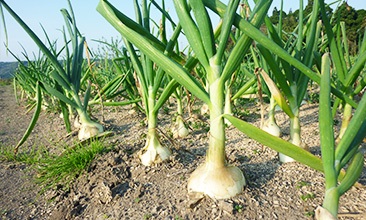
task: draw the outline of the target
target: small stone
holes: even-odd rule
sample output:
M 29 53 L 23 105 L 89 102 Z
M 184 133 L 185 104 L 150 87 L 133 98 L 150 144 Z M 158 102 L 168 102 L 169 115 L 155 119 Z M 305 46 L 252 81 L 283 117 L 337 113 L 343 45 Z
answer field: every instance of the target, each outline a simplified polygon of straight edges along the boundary
M 226 201 L 220 200 L 218 204 L 221 209 L 231 214 L 232 212 L 233 214 L 234 208 L 233 204 Z
M 78 201 L 82 195 L 83 194 L 79 193 L 78 194 L 74 196 L 73 201 Z
M 35 215 L 37 210 L 38 209 L 33 209 L 30 214 L 33 215 Z
M 274 218 L 274 219 L 278 219 L 278 216 L 274 213 L 272 213 L 272 214 Z
M 156 206 L 151 210 L 151 212 L 156 213 L 157 213 L 159 208 L 160 207 Z
M 141 196 L 143 191 L 144 191 L 144 186 L 143 185 L 139 185 L 134 194 L 134 197 L 135 199 L 140 197 Z
M 128 114 L 131 115 L 136 113 L 136 110 L 132 109 L 128 111 Z

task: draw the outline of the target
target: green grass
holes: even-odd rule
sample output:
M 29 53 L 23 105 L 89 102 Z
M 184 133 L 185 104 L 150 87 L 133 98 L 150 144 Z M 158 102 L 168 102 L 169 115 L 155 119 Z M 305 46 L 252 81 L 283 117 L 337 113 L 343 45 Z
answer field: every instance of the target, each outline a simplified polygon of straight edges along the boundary
M 239 118 L 243 118 L 251 116 L 251 115 L 250 111 L 242 107 L 240 108 L 235 108 L 233 112 L 234 114 L 235 115 L 239 117 Z
M 34 182 L 41 188 L 40 195 L 46 190 L 51 187 L 58 186 L 62 186 L 63 190 L 67 190 L 72 182 L 83 175 L 86 171 L 91 162 L 99 155 L 108 152 L 112 150 L 113 146 L 108 146 L 101 140 L 92 140 L 88 145 L 84 146 L 80 144 L 75 145 L 72 147 L 66 146 L 62 146 L 65 148 L 65 152 L 59 156 L 45 151 L 42 154 L 42 158 L 39 162 L 35 168 L 38 174 Z
M 305 212 L 305 215 L 309 217 L 313 217 L 315 215 L 314 211 L 309 211 L 311 212 Z
M 0 86 L 4 86 L 9 85 L 12 83 L 12 79 L 0 79 Z
M 235 205 L 235 210 L 239 213 L 243 212 L 242 211 L 243 206 L 241 205 Z
M 313 193 L 310 194 L 302 195 L 300 197 L 304 202 L 309 199 L 314 199 L 315 198 L 315 194 Z
M 297 189 L 300 189 L 305 186 L 309 186 L 311 184 L 309 183 L 304 181 L 300 181 L 299 183 L 298 181 Z
M 7 209 L 5 209 L 1 211 L 0 214 L 1 215 L 5 214 L 7 211 Z
M 0 146 L 0 161 L 5 161 L 28 164 L 37 171 L 34 182 L 36 186 L 41 188 L 39 195 L 41 194 L 50 187 L 56 186 L 60 186 L 65 190 L 67 190 L 71 182 L 80 177 L 86 172 L 89 165 L 98 155 L 108 152 L 113 149 L 113 146 L 106 145 L 103 140 L 92 140 L 88 145 L 84 146 L 80 144 L 77 144 L 71 147 L 65 144 L 62 146 L 57 146 L 61 149 L 65 149 L 63 154 L 59 155 L 48 152 L 43 145 L 39 146 L 35 143 L 29 151 L 25 151 L 22 147 L 16 156 L 14 154 L 14 146 L 6 146 L 2 144 Z
M 24 150 L 24 148 L 21 148 L 20 153 L 19 151 L 17 155 L 14 155 L 14 146 L 7 146 L 3 144 L 0 145 L 0 161 L 5 161 L 30 164 L 32 165 L 35 164 L 39 162 L 42 151 L 44 151 L 44 147 L 43 146 L 37 147 L 37 146 L 36 142 L 29 151 Z M 38 149 L 38 150 L 35 149 L 39 148 Z

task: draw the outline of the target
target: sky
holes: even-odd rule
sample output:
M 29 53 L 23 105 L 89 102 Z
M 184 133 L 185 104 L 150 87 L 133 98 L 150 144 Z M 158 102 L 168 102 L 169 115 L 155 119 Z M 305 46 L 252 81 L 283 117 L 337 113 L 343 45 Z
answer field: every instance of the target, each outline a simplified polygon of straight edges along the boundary
M 64 25 L 64 21 L 59 9 L 64 8 L 68 9 L 68 5 L 67 0 L 30 0 L 6 0 L 7 4 L 13 9 L 38 36 L 41 40 L 45 40 L 45 36 L 41 27 L 41 23 L 51 40 L 58 40 L 61 44 L 63 41 L 62 33 L 61 31 Z M 73 0 L 72 5 L 76 18 L 76 22 L 79 30 L 86 38 L 89 47 L 96 50 L 100 44 L 92 40 L 106 40 L 110 42 L 111 39 L 120 39 L 120 35 L 96 10 L 99 0 Z M 32 40 L 4 9 L 9 42 L 9 49 L 14 53 L 22 60 L 24 60 L 22 53 L 24 48 L 30 58 L 33 57 L 32 53 L 38 54 L 39 50 Z M 134 9 L 132 0 L 108 0 L 111 4 L 131 18 L 134 18 Z M 6 53 L 4 28 L 2 22 L 0 22 L 0 62 L 4 62 L 15 61 L 11 54 Z M 299 8 L 299 1 L 293 0 L 283 0 L 284 11 L 288 12 L 290 8 L 293 12 Z M 348 4 L 356 9 L 366 9 L 366 1 L 362 0 L 347 0 Z M 174 5 L 172 0 L 165 0 L 166 7 L 169 11 L 173 19 L 177 22 L 177 17 L 174 10 Z M 269 11 L 270 16 L 274 7 L 280 8 L 281 0 L 273 0 L 273 3 Z M 157 20 L 160 18 L 157 13 L 152 13 L 153 19 Z M 218 17 L 214 16 L 212 20 L 215 25 L 218 21 Z M 330 3 L 334 0 L 325 0 L 326 3 Z M 307 0 L 304 0 L 304 6 L 307 6 Z M 250 0 L 251 7 L 255 6 Z M 222 0 L 226 4 L 229 0 Z M 158 4 L 161 1 L 157 0 Z

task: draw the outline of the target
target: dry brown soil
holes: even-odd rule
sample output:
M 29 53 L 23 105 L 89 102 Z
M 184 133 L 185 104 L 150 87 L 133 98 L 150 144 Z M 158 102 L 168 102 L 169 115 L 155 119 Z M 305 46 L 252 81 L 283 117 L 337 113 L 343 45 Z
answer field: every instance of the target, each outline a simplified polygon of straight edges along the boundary
M 69 190 L 65 192 L 60 189 L 49 190 L 36 199 L 40 189 L 32 183 L 35 172 L 28 164 L 0 161 L 0 219 L 155 219 L 304 219 L 312 219 L 314 209 L 321 204 L 324 196 L 324 175 L 297 162 L 284 164 L 279 163 L 276 152 L 253 141 L 233 127 L 227 128 L 227 148 L 228 162 L 238 167 L 245 173 L 248 183 L 242 193 L 231 199 L 217 201 L 207 197 L 197 201 L 190 199 L 187 194 L 187 181 L 191 173 L 203 162 L 208 143 L 207 133 L 199 129 L 193 129 L 188 137 L 176 141 L 176 147 L 163 138 L 163 142 L 172 149 L 173 154 L 169 161 L 153 167 L 146 167 L 140 164 L 136 156 L 137 151 L 144 146 L 144 135 L 146 128 L 140 126 L 143 116 L 132 111 L 127 107 L 107 108 L 104 113 L 106 129 L 114 131 L 116 135 L 106 140 L 109 144 L 115 144 L 115 150 L 99 156 L 89 166 L 88 173 L 74 182 Z M 22 136 L 30 121 L 33 112 L 25 115 L 25 102 L 17 106 L 11 85 L 1 85 L 0 90 L 0 144 L 7 146 L 15 144 Z M 43 144 L 49 151 L 56 151 L 55 145 L 49 142 L 65 136 L 66 131 L 58 114 L 52 113 L 42 113 L 38 123 L 24 148 L 27 152 L 36 140 L 37 145 Z M 353 187 L 340 199 L 339 212 L 342 219 L 366 219 L 366 189 Z M 320 155 L 317 104 L 306 104 L 301 108 L 302 137 L 314 155 Z M 169 114 L 159 114 L 159 126 L 163 132 L 169 131 L 175 107 L 171 106 L 165 110 L 171 110 Z M 283 113 L 278 113 L 276 117 L 280 126 L 283 130 L 283 138 L 287 140 L 289 136 L 289 120 Z M 257 126 L 260 120 L 258 106 L 247 107 L 251 114 L 243 119 Z M 362 185 L 366 185 L 366 174 L 365 169 L 359 181 Z M 101 120 L 101 111 L 95 108 L 98 112 L 93 114 Z M 47 203 L 51 198 L 53 202 Z

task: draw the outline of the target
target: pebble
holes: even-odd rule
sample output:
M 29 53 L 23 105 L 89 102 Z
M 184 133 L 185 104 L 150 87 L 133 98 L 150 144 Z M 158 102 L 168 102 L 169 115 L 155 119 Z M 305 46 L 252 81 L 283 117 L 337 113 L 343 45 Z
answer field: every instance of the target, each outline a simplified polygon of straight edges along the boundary
M 139 198 L 141 195 L 144 189 L 143 185 L 139 185 L 134 194 L 134 198 Z
M 78 194 L 74 196 L 73 201 L 78 201 L 80 199 L 81 195 L 81 193 L 78 193 Z
M 159 208 L 160 207 L 156 206 L 151 210 L 151 212 L 156 213 L 157 213 Z
M 35 214 L 37 210 L 36 208 L 32 210 L 30 214 L 31 215 L 35 215 Z
M 233 204 L 222 200 L 220 200 L 218 204 L 221 209 L 227 212 L 232 213 L 233 213 L 234 209 L 234 208 Z

